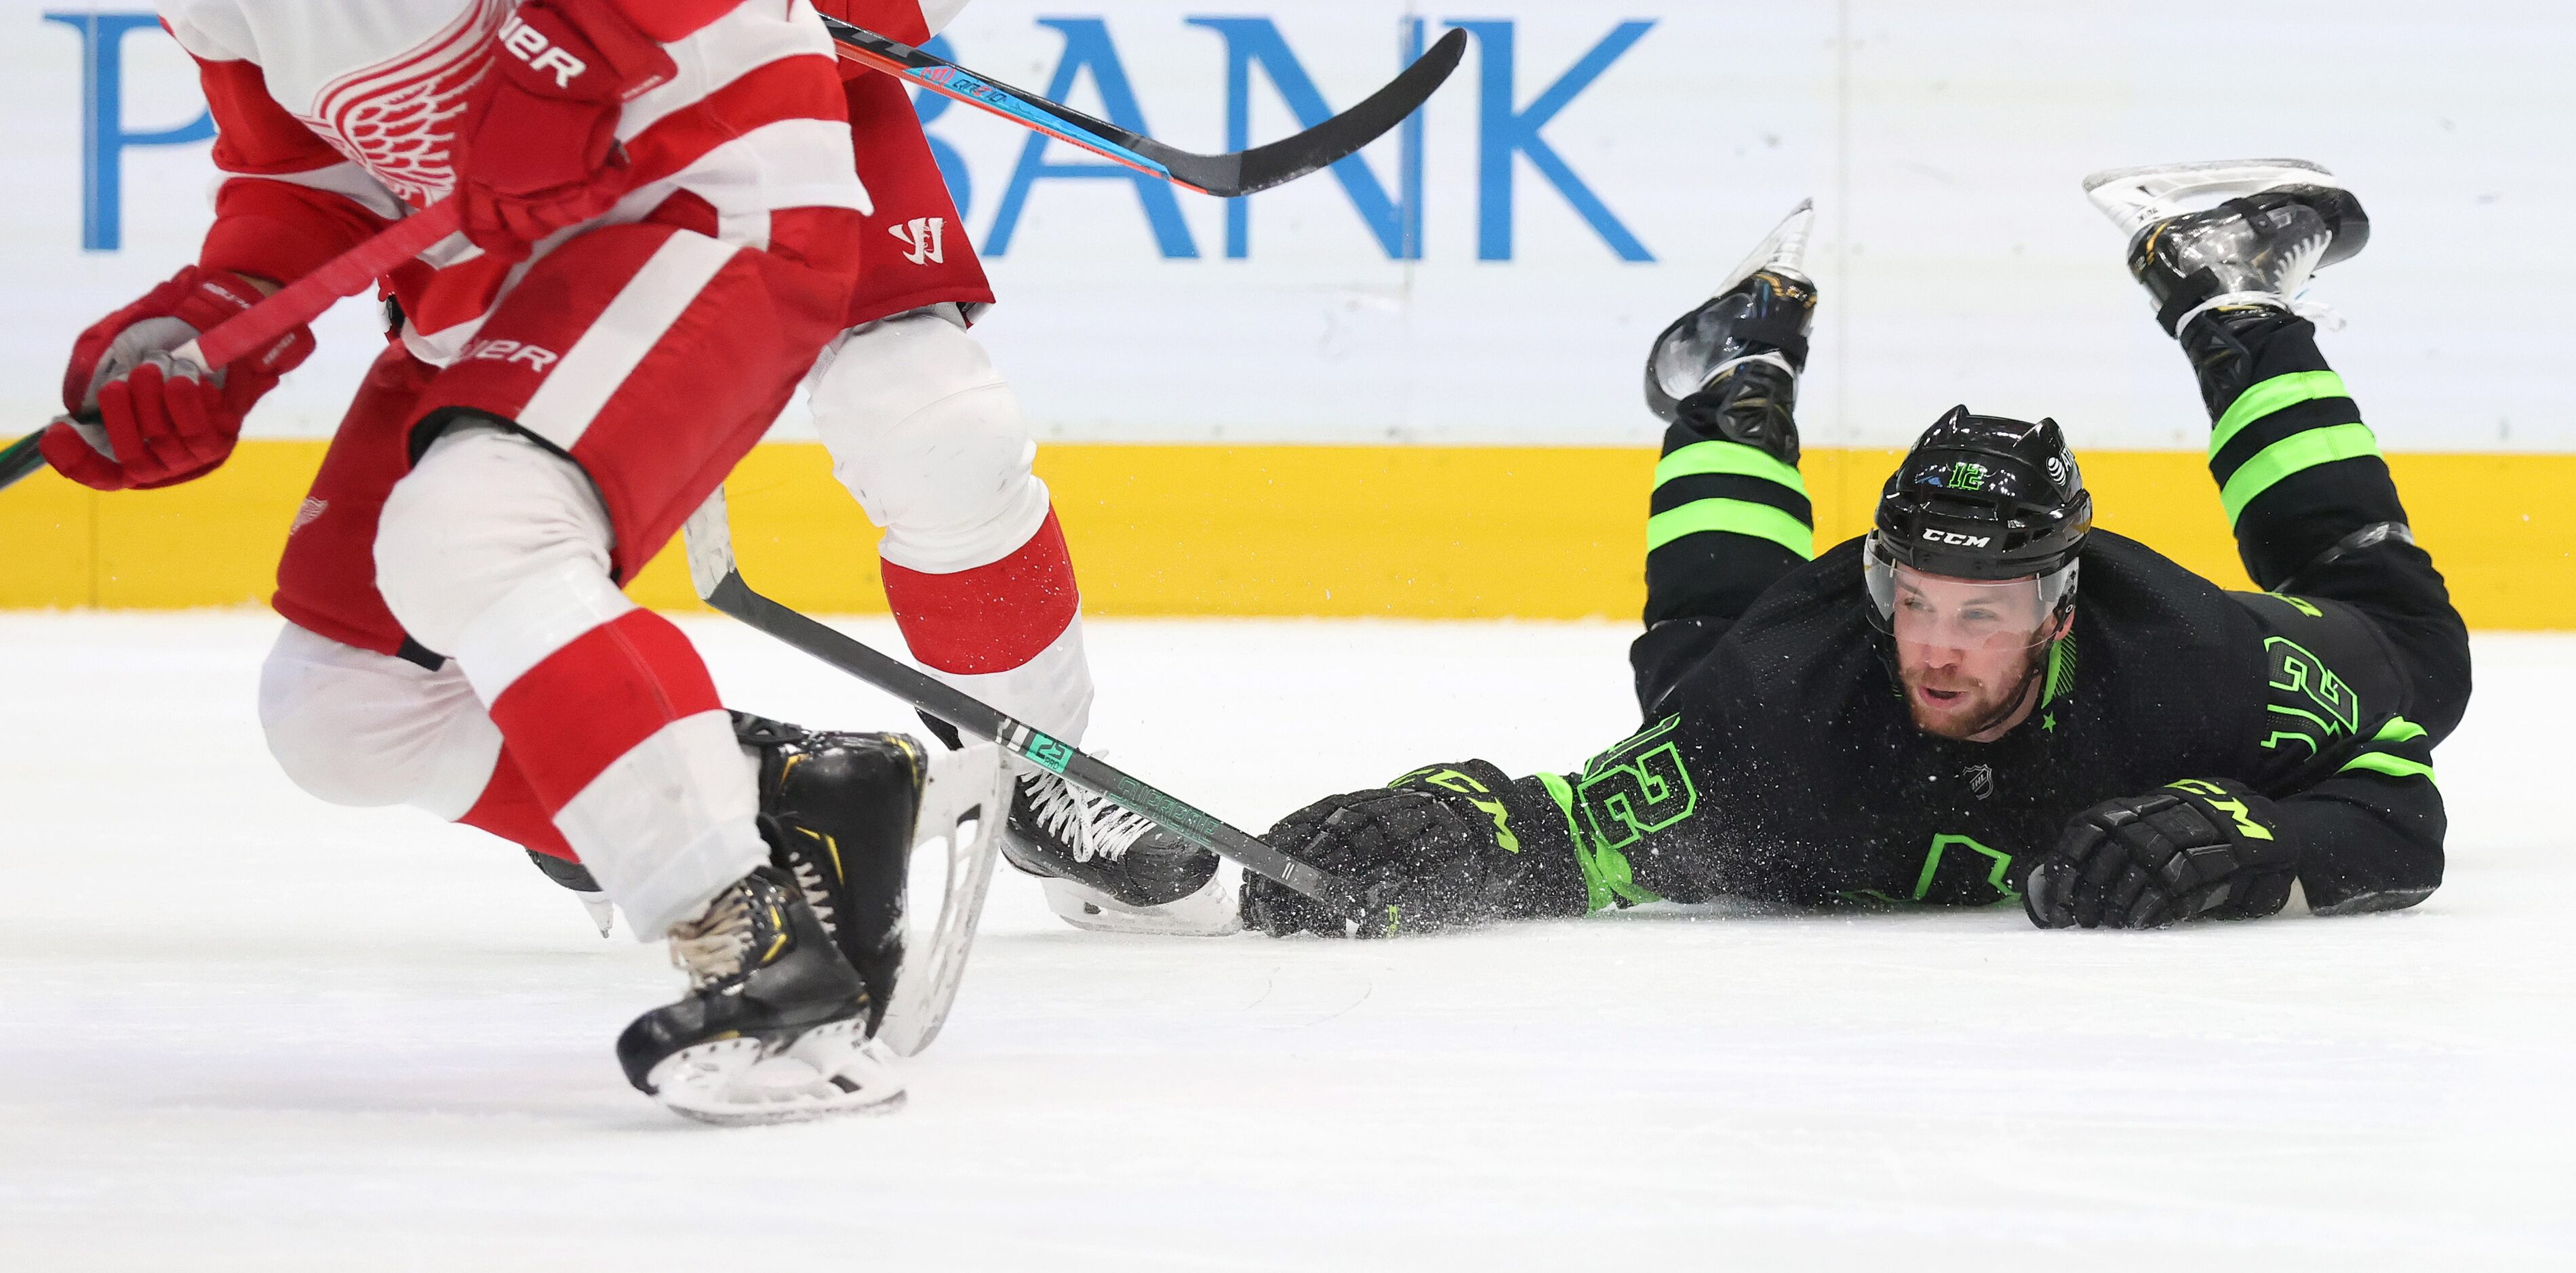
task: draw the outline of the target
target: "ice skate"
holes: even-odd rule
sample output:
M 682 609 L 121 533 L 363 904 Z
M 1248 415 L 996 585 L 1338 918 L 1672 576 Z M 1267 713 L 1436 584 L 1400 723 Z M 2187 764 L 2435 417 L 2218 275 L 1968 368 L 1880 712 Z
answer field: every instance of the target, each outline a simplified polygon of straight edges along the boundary
M 1199 889 L 1171 902 L 1149 906 L 1130 906 L 1069 880 L 1048 877 L 1040 882 L 1051 910 L 1074 927 L 1096 932 L 1154 936 L 1226 936 L 1242 930 L 1238 899 L 1240 870 L 1222 863 Z
M 1649 407 L 1668 424 L 1687 419 L 1699 432 L 1756 447 L 1786 464 L 1796 465 L 1801 451 L 1793 420 L 1797 376 L 1804 368 L 1817 295 L 1813 282 L 1803 271 L 1803 258 L 1813 221 L 1812 201 L 1802 201 L 1720 286 L 1712 298 L 1674 322 L 1654 342 L 1645 371 L 1645 391 Z
M 1077 927 L 1100 931 L 1161 935 L 1216 936 L 1240 930 L 1231 887 L 1219 871 L 1217 857 L 1161 829 L 1147 819 L 1049 772 L 1021 776 L 1002 854 L 1022 871 L 1042 877 L 1051 909 Z
M 898 1055 L 915 1055 L 935 1037 L 960 983 L 989 882 L 1011 786 L 999 748 L 986 744 L 955 751 L 927 747 L 901 734 L 814 731 L 738 712 L 734 714 L 736 738 L 759 757 L 760 830 L 772 849 L 774 865 L 797 883 L 804 900 L 871 992 L 870 1032 Z M 938 868 L 945 880 L 926 940 L 907 942 L 907 890 L 916 857 Z
M 617 1040 L 618 1056 L 632 1084 L 683 1116 L 720 1125 L 760 1124 L 892 1109 L 905 1095 L 901 1078 L 890 1066 L 885 1048 L 867 1037 L 871 1005 L 867 986 L 838 949 L 794 882 L 776 867 L 761 867 L 717 896 L 698 916 L 673 927 L 670 938 L 673 962 L 690 977 L 686 997 L 635 1020 Z
M 2270 159 L 2164 165 L 2098 172 L 2084 180 L 2085 193 L 2129 237 L 2128 266 L 2157 306 L 2159 323 L 2177 336 L 2199 315 L 2216 310 L 2263 308 L 2292 311 L 2314 271 L 2356 255 L 2369 239 L 2368 219 L 2356 198 L 2326 169 L 2304 160 Z

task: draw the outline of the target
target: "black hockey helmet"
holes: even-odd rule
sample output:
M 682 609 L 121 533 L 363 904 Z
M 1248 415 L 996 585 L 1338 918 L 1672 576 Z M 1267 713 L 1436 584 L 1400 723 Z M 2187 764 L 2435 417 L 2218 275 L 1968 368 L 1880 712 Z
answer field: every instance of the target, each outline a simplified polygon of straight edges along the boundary
M 2048 418 L 2035 423 L 1975 414 L 1958 405 L 1922 434 L 1883 489 L 1865 556 L 1871 594 L 1882 621 L 1893 611 L 1893 570 L 1901 566 L 1924 574 L 1979 581 L 2037 580 L 2042 606 L 2059 617 L 2072 608 L 2079 551 L 2092 522 L 2092 500 L 2059 426 Z

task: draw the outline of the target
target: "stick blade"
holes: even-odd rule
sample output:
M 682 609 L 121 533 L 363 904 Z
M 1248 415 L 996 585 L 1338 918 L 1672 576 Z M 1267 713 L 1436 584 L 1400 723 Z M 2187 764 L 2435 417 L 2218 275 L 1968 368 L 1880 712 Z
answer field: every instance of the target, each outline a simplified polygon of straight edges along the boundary
M 1198 155 L 1146 140 L 1136 150 L 1166 165 L 1176 179 L 1213 195 L 1239 197 L 1297 180 L 1354 154 L 1404 121 L 1436 92 L 1461 64 L 1469 38 L 1465 30 L 1451 30 L 1402 73 L 1358 105 L 1302 133 L 1245 151 L 1226 155 Z
M 713 602 L 716 591 L 736 569 L 729 528 L 729 518 L 724 489 L 721 485 L 683 523 L 684 545 L 693 586 L 701 599 Z

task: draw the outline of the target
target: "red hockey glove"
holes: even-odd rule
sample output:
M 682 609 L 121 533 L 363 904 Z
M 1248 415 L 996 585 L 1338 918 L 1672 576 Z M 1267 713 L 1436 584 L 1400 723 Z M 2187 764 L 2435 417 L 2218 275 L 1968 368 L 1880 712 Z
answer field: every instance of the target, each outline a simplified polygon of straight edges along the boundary
M 456 137 L 458 190 L 464 233 L 487 252 L 513 257 L 525 254 L 527 246 L 557 230 L 605 213 L 628 188 L 629 168 L 614 134 L 623 104 L 674 77 L 677 67 L 665 50 L 608 0 L 525 0 L 495 36 L 494 65 Z
M 135 302 L 91 326 L 78 338 L 65 376 L 63 402 L 69 415 L 91 423 L 86 430 L 58 420 L 38 444 L 51 467 L 73 480 L 101 491 L 166 486 L 201 476 L 228 458 L 249 409 L 313 351 L 310 328 L 300 327 L 263 349 L 211 374 L 194 363 L 172 361 L 167 353 L 258 303 L 263 293 L 241 274 L 189 266 Z

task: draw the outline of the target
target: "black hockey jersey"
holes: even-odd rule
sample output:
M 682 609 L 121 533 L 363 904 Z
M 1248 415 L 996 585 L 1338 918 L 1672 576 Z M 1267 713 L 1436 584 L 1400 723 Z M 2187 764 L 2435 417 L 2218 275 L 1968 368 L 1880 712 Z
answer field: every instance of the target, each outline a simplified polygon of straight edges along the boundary
M 2037 710 L 2001 739 L 1984 744 L 1937 737 L 1915 727 L 1864 590 L 1860 540 L 1849 541 L 1779 578 L 1731 625 L 1701 617 L 1697 634 L 1650 633 L 1638 650 L 1648 716 L 1643 730 L 1571 774 L 1537 777 L 1564 816 L 1581 872 L 1532 871 L 1516 911 L 1559 914 L 1659 898 L 1694 901 L 1723 893 L 1807 904 L 1841 898 L 1948 904 L 2005 902 L 2075 814 L 2094 804 L 2188 778 L 2234 778 L 2279 801 L 2280 831 L 2301 849 L 2300 882 L 2318 911 L 2380 909 L 2413 904 L 2440 883 L 2445 820 L 2425 730 L 2405 719 L 2405 682 L 2369 619 L 2339 602 L 2223 591 L 2137 542 L 2097 530 L 2084 547 L 2080 597 L 2071 635 L 2052 646 Z

